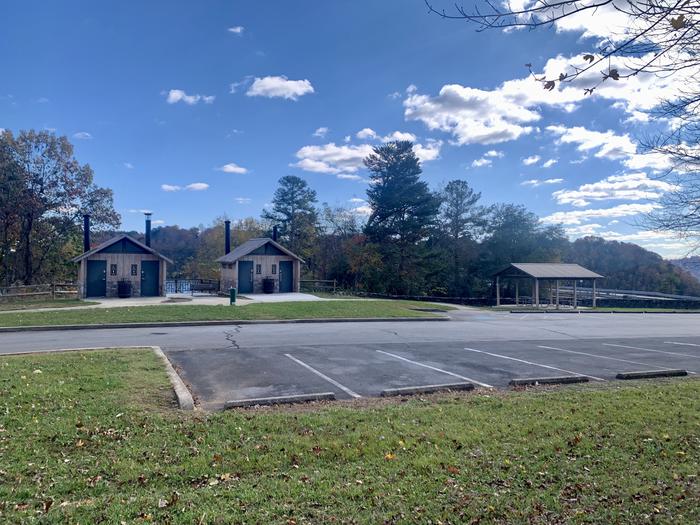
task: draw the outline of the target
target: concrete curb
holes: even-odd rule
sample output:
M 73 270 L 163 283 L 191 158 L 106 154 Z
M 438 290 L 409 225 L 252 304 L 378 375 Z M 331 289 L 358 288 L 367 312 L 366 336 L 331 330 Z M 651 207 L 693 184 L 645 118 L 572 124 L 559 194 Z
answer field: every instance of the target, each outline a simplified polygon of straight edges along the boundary
M 193 411 L 195 408 L 194 400 L 189 390 L 182 379 L 176 371 L 165 354 L 159 346 L 151 346 L 154 352 L 162 359 L 172 386 L 175 392 L 178 403 L 180 409 L 187 411 Z
M 233 400 L 225 402 L 224 409 L 252 407 L 253 406 L 265 406 L 281 404 L 303 403 L 316 401 L 335 400 L 335 394 L 331 392 L 324 392 L 322 393 L 306 394 L 260 398 Z
M 408 395 L 427 394 L 446 391 L 466 391 L 474 389 L 474 384 L 467 382 L 463 382 L 459 383 L 451 383 L 443 384 L 427 385 L 412 387 L 407 387 L 387 389 L 383 390 L 379 396 L 383 397 L 401 396 Z
M 580 383 L 589 381 L 589 377 L 585 376 L 560 376 L 558 377 L 530 378 L 518 378 L 514 379 L 509 382 L 509 386 L 526 386 L 543 385 L 566 384 Z
M 137 328 L 177 327 L 210 326 L 252 325 L 261 324 L 295 324 L 318 323 L 341 323 L 364 322 L 399 322 L 450 321 L 449 316 L 439 317 L 407 317 L 385 318 L 332 318 L 310 319 L 268 320 L 233 320 L 195 321 L 169 322 L 145 322 L 85 325 L 57 325 L 35 326 L 0 327 L 0 333 L 34 331 L 50 331 L 112 329 Z
M 687 376 L 688 374 L 687 370 L 677 369 L 668 369 L 666 370 L 640 371 L 623 373 L 618 373 L 616 376 L 617 379 L 625 380 L 638 379 L 643 379 L 665 377 L 676 377 Z

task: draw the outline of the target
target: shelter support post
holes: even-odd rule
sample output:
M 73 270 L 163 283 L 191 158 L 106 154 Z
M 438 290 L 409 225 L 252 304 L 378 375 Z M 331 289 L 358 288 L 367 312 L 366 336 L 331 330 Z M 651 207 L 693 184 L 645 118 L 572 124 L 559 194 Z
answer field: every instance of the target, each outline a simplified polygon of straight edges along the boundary
M 556 280 L 556 309 L 559 309 L 560 305 L 560 281 L 558 280 Z
M 516 280 L 515 285 L 515 306 L 517 307 L 519 303 L 519 285 L 518 280 Z
M 535 308 L 539 308 L 540 304 L 539 297 L 539 281 L 536 277 L 534 280 L 534 294 Z
M 575 279 L 573 282 L 573 307 L 576 308 L 577 308 L 577 282 Z
M 496 275 L 496 307 L 500 306 L 500 277 Z
M 592 281 L 592 307 L 595 308 L 596 308 L 596 281 L 594 278 Z

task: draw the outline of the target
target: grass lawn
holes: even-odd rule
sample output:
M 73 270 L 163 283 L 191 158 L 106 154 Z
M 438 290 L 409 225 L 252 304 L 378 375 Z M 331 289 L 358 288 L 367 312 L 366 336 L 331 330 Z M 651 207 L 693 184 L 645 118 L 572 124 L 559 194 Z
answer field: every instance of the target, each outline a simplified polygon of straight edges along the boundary
M 0 312 L 9 311 L 46 308 L 58 308 L 95 305 L 100 303 L 92 301 L 83 301 L 76 299 L 57 299 L 53 300 L 39 300 L 27 301 L 5 302 L 0 302 Z
M 415 308 L 433 308 L 446 311 L 453 307 L 405 301 L 374 301 L 340 300 L 338 301 L 309 301 L 253 304 L 237 307 L 218 305 L 158 305 L 77 310 L 17 313 L 8 313 L 0 315 L 0 326 L 22 326 L 119 323 L 172 321 L 237 320 L 268 320 L 330 318 L 432 317 L 437 314 L 415 310 Z
M 199 414 L 174 411 L 172 394 L 158 358 L 146 349 L 0 357 L 0 522 L 15 523 L 295 523 L 696 523 L 700 521 L 698 466 L 700 459 L 699 380 L 690 379 L 599 387 L 560 388 L 546 391 L 432 396 L 421 399 L 307 406 L 296 408 Z

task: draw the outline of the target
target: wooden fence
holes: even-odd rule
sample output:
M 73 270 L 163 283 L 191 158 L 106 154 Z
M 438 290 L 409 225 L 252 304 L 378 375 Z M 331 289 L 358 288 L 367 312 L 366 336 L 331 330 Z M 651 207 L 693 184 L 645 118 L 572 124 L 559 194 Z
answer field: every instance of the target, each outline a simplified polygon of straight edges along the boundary
M 321 292 L 336 293 L 337 287 L 337 280 L 300 280 L 300 292 Z
M 0 288 L 0 302 L 5 302 L 29 300 L 50 300 L 70 298 L 77 298 L 78 294 L 77 284 L 73 283 L 50 283 L 52 284 L 28 285 L 23 285 Z

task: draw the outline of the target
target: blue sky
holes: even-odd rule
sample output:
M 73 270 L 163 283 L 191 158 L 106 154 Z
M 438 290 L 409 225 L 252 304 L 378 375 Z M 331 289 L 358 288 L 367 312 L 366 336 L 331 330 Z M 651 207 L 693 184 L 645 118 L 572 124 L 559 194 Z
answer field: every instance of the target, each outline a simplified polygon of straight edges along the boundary
M 633 226 L 640 213 L 651 209 L 670 185 L 653 178 L 668 161 L 640 153 L 635 138 L 654 130 L 642 114 L 674 89 L 669 80 L 637 79 L 604 88 L 584 99 L 582 83 L 549 93 L 527 75 L 526 63 L 552 74 L 581 59 L 607 30 L 596 18 L 540 31 L 480 32 L 466 23 L 445 21 L 428 14 L 422 0 L 220 2 L 41 2 L 24 0 L 5 2 L 0 27 L 0 54 L 3 58 L 3 74 L 0 78 L 0 128 L 12 130 L 48 128 L 72 138 L 78 159 L 93 166 L 98 184 L 113 188 L 125 229 L 142 228 L 141 209 L 154 210 L 154 220 L 186 227 L 207 224 L 224 213 L 233 218 L 258 216 L 284 174 L 301 175 L 318 193 L 320 201 L 364 211 L 366 175 L 359 162 L 370 146 L 390 137 L 413 138 L 419 145 L 426 179 L 434 189 L 454 178 L 464 178 L 483 194 L 485 203 L 514 202 L 528 206 L 548 223 L 562 222 L 573 237 L 589 233 L 636 242 L 668 256 L 684 252 L 682 243 Z

